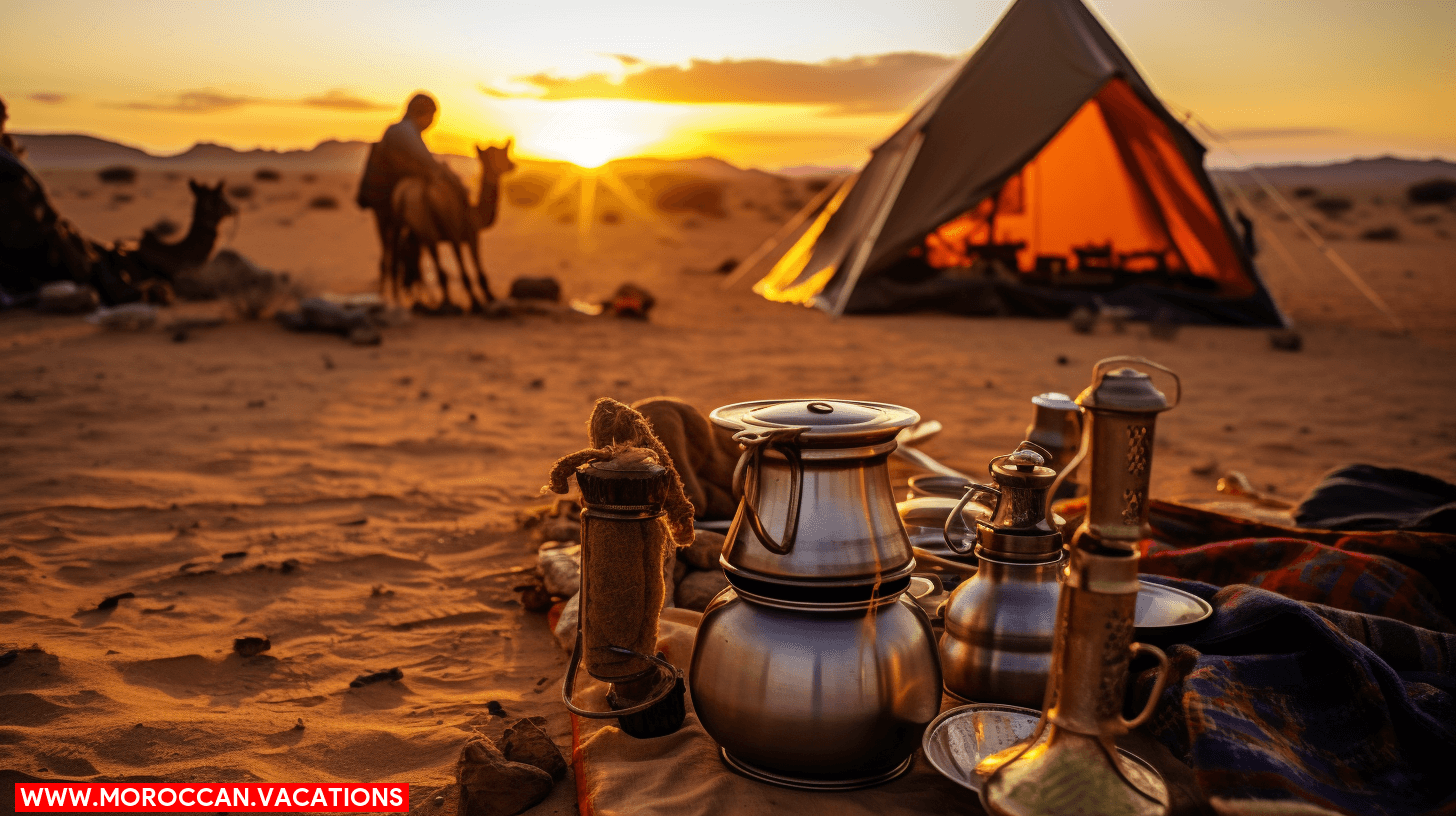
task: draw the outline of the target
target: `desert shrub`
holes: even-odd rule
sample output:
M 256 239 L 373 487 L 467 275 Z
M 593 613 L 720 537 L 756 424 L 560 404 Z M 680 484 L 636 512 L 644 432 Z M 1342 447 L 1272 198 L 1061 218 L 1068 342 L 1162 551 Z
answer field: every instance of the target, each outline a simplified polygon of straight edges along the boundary
M 1430 180 L 1412 185 L 1407 191 L 1407 198 L 1411 204 L 1446 204 L 1456 201 L 1456 180 L 1442 178 Z
M 281 178 L 280 172 L 274 169 L 268 168 L 260 168 L 255 171 L 254 176 L 255 181 L 262 182 L 278 182 Z
M 331 195 L 319 195 L 310 200 L 308 206 L 313 209 L 328 210 L 337 209 L 339 206 L 338 199 Z
M 168 237 L 176 233 L 180 228 L 178 224 L 166 217 L 162 217 L 156 223 L 146 230 L 151 233 L 160 238 Z
M 1364 240 L 1375 241 L 1398 241 L 1400 238 L 1399 230 L 1393 226 L 1386 226 L 1382 227 L 1369 229 L 1361 233 L 1360 237 Z
M 1296 198 L 1315 198 L 1319 194 L 1317 189 L 1311 186 L 1302 186 L 1294 189 L 1292 194 Z
M 227 189 L 227 194 L 232 197 L 241 200 L 247 200 L 252 198 L 254 191 L 250 185 L 236 185 Z
M 98 176 L 103 183 L 112 184 L 131 184 L 135 182 L 137 177 L 137 172 L 135 168 L 128 166 L 117 165 L 102 169 L 98 172 Z
M 1336 219 L 1352 208 L 1353 202 L 1347 198 L 1335 196 L 1320 197 L 1312 202 L 1312 206 L 1329 218 Z

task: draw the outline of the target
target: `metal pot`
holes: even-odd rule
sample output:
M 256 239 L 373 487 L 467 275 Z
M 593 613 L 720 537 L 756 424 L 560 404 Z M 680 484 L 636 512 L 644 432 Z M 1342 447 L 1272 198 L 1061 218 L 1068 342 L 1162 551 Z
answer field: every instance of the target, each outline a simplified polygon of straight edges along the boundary
M 725 762 L 740 772 L 765 782 L 804 789 L 841 790 L 870 786 L 892 779 L 908 769 L 923 732 L 940 710 L 941 683 L 930 619 L 907 593 L 842 605 L 787 602 L 728 588 L 707 606 L 699 627 L 689 677 L 693 706 L 705 730 L 720 744 Z
M 760 592 L 776 593 L 760 583 L 774 584 L 782 588 L 813 586 L 870 587 L 910 576 L 914 564 L 911 546 L 898 517 L 886 461 L 900 429 L 920 421 L 917 413 L 903 407 L 878 403 L 831 400 L 783 400 L 740 403 L 715 409 L 709 416 L 715 424 L 732 430 L 744 451 L 735 474 L 735 487 L 741 488 L 742 498 L 720 560 L 729 578 L 753 582 Z
M 722 747 L 724 761 L 744 774 L 776 785 L 825 790 L 864 787 L 892 779 L 907 770 L 923 731 L 939 711 L 941 680 L 930 619 L 906 594 L 916 561 L 897 513 L 886 461 L 899 430 L 918 421 L 916 412 L 894 405 L 828 400 L 746 402 L 714 410 L 711 420 L 732 430 L 745 451 L 737 470 L 743 496 L 720 561 L 731 585 L 707 607 L 697 633 L 689 680 L 694 706 L 704 728 Z
M 959 511 L 948 517 L 943 531 L 945 543 L 960 554 L 974 551 L 979 566 L 975 575 L 956 588 L 947 604 L 939 650 L 946 692 L 967 701 L 1008 704 L 1034 708 L 1041 706 L 1050 672 L 1055 618 L 1064 559 L 1061 537 L 1046 510 L 1047 494 L 1057 475 L 1032 443 L 1024 442 L 1014 453 L 994 458 L 989 468 L 995 488 L 970 484 L 958 508 L 981 494 L 993 502 L 980 510 L 985 520 L 977 521 L 974 547 L 951 533 Z

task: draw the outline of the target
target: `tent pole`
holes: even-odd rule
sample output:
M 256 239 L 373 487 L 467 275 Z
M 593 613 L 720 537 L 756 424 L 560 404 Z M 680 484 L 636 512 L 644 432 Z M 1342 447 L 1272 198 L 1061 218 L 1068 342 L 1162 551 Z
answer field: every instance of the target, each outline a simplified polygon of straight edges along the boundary
M 754 268 L 777 249 L 783 245 L 794 232 L 823 207 L 828 200 L 850 176 L 844 176 L 827 185 L 807 204 L 777 231 L 767 239 L 747 258 L 734 270 L 730 277 L 720 283 L 720 289 L 727 290 L 743 278 Z
M 924 130 L 918 130 L 896 169 L 896 173 L 887 189 L 884 199 L 872 225 L 856 248 L 847 271 L 847 276 L 840 298 L 831 311 L 833 317 L 841 316 L 869 258 L 870 252 L 877 240 L 914 163 L 925 137 Z
M 1294 222 L 1326 257 L 1368 301 L 1386 316 L 1398 331 L 1404 333 L 1408 331 L 1403 323 L 1378 293 L 1331 247 L 1319 235 L 1308 222 L 1262 174 L 1250 165 L 1244 169 Z M 1230 152 L 1236 159 L 1243 161 L 1242 157 L 1232 148 L 1224 137 L 1190 111 L 1184 109 L 1188 119 L 1194 122 L 1208 135 Z

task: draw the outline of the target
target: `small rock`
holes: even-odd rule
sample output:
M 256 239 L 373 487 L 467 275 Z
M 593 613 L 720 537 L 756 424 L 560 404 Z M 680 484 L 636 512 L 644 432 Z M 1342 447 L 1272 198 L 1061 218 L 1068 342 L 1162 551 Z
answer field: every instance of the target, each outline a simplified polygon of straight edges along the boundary
M 321 356 L 325 369 L 331 370 L 335 368 L 335 363 L 329 355 L 325 354 Z
M 263 653 L 271 649 L 271 643 L 268 637 L 248 636 L 234 639 L 233 651 L 244 657 L 252 657 Z
M 300 731 L 305 730 L 305 726 L 304 722 L 300 716 L 296 721 L 296 724 L 294 725 L 292 730 Z
M 461 790 L 461 816 L 514 816 L 544 800 L 554 785 L 551 775 L 542 769 L 527 764 L 510 761 L 487 737 L 468 742 L 462 750 L 456 766 L 456 778 Z
M 538 555 L 538 569 L 541 574 L 545 589 L 550 593 L 564 598 L 572 596 L 580 590 L 581 582 L 581 569 L 580 565 L 581 549 L 578 544 L 569 547 L 541 550 Z
M 561 517 L 549 517 L 533 530 L 533 537 L 538 541 L 565 541 L 579 544 L 581 527 L 580 522 Z
M 715 569 L 719 567 L 719 559 L 725 543 L 725 537 L 718 532 L 700 529 L 694 531 L 693 543 L 688 547 L 678 551 L 678 558 L 694 569 L 703 570 Z
M 266 406 L 266 401 L 262 399 L 256 399 L 247 401 L 246 407 L 250 408 L 262 408 Z
M 553 630 L 553 634 L 564 651 L 568 654 L 572 652 L 576 641 L 579 618 L 579 602 L 580 596 L 579 594 L 566 601 L 556 625 Z
M 358 688 L 375 683 L 402 680 L 403 676 L 403 671 L 396 667 L 388 670 L 358 676 L 349 684 L 351 688 Z
M 1270 332 L 1269 337 L 1270 344 L 1273 349 L 1294 352 L 1302 351 L 1302 336 L 1298 331 L 1291 329 L 1279 330 Z
M 486 707 L 489 714 L 496 717 L 505 717 L 506 713 L 502 705 L 498 701 L 492 700 L 487 702 Z
M 96 610 L 108 610 L 115 609 L 118 605 L 120 600 L 136 598 L 135 594 L 131 592 L 125 592 L 119 594 L 107 597 L 97 605 Z
M 235 551 L 221 554 L 221 559 L 234 559 L 246 557 L 247 553 L 246 551 Z
M 537 378 L 530 381 L 528 385 L 533 389 L 540 389 L 544 388 L 545 384 L 544 378 Z
M 1070 361 L 1066 355 L 1058 355 L 1055 362 L 1059 365 L 1064 366 L 1068 365 Z
M 528 719 L 519 719 L 505 729 L 498 746 L 507 760 L 533 766 L 545 771 L 555 780 L 563 779 L 567 769 L 567 764 L 561 751 L 537 724 Z
M 1190 472 L 1195 475 L 1204 476 L 1210 475 L 1217 470 L 1218 464 L 1216 460 L 1210 459 L 1205 459 L 1190 467 Z
M 711 570 L 696 570 L 688 573 L 676 588 L 675 599 L 677 606 L 701 612 L 715 596 L 729 585 L 725 575 L 719 567 Z

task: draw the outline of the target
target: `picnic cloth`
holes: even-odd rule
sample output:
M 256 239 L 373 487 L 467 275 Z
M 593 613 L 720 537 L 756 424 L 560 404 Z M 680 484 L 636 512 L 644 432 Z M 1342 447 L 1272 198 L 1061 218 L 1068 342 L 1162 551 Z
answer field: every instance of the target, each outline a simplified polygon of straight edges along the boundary
M 1188 642 L 1167 649 L 1174 669 L 1148 730 L 1192 769 L 1206 795 L 1228 799 L 1296 800 L 1346 814 L 1456 814 L 1456 633 L 1451 614 L 1456 536 L 1426 533 L 1312 531 L 1258 524 L 1169 502 L 1153 502 L 1150 515 L 1153 537 L 1144 542 L 1140 571 L 1150 578 L 1196 594 L 1213 604 L 1214 617 Z M 1129 695 L 1141 701 L 1151 687 L 1152 673 L 1144 672 Z
M 1456 485 L 1426 474 L 1399 468 L 1384 468 L 1366 464 L 1353 464 L 1340 467 L 1328 473 L 1306 494 L 1294 511 L 1295 522 L 1306 528 L 1349 530 L 1391 530 L 1398 529 L 1456 533 Z

